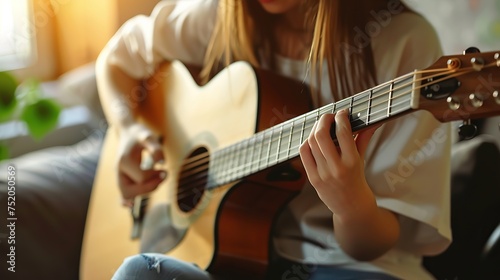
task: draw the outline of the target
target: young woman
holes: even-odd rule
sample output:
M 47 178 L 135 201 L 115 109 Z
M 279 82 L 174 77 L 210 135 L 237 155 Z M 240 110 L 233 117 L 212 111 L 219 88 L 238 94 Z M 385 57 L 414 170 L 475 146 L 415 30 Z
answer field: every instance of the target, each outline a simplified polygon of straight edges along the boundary
M 120 188 L 127 206 L 135 196 L 152 191 L 166 177 L 163 171 L 144 171 L 139 167 L 141 150 L 147 150 L 155 161 L 166 160 L 157 138 L 151 130 L 135 121 L 129 107 L 140 80 L 151 76 L 162 61 L 177 59 L 190 64 L 203 65 L 203 77 L 209 79 L 216 71 L 234 61 L 246 60 L 256 67 L 267 68 L 287 77 L 310 82 L 313 102 L 318 106 L 337 101 L 408 72 L 429 66 L 441 54 L 439 42 L 429 23 L 396 0 L 365 0 L 349 1 L 327 0 L 193 0 L 160 2 L 150 17 L 134 17 L 122 27 L 107 45 L 98 59 L 97 72 L 99 89 L 107 119 L 119 130 L 120 140 L 118 172 Z M 347 111 L 322 116 L 300 148 L 300 155 L 310 181 L 278 218 L 273 247 L 280 259 L 271 266 L 270 279 L 427 279 L 433 277 L 421 267 L 421 256 L 442 252 L 450 244 L 449 211 L 449 157 L 450 139 L 448 126 L 439 124 L 430 114 L 419 112 L 388 122 L 377 129 L 369 129 L 353 138 Z M 114 279 L 208 279 L 217 278 L 191 264 L 154 254 L 146 254 L 128 258 L 116 273 Z M 335 121 L 338 147 L 330 140 L 330 127 Z

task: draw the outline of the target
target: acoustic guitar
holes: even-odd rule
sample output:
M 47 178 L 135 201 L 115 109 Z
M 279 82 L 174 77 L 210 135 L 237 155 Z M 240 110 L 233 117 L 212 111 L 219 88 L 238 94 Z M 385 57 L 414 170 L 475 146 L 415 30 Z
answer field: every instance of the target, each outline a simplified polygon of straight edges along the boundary
M 147 92 L 136 109 L 139 119 L 163 136 L 168 178 L 138 206 L 140 214 L 132 218 L 129 209 L 119 205 L 120 196 L 116 178 L 115 152 L 118 140 L 112 126 L 108 130 L 90 201 L 81 258 L 81 279 L 109 279 L 126 257 L 142 252 L 156 252 L 195 263 L 203 269 L 225 275 L 230 275 L 230 279 L 260 279 L 264 278 L 271 253 L 273 222 L 280 210 L 300 191 L 307 178 L 298 157 L 298 147 L 308 135 L 315 121 L 323 114 L 334 113 L 347 107 L 354 133 L 369 127 L 418 110 L 427 110 L 442 122 L 480 118 L 500 114 L 500 52 L 477 53 L 443 56 L 425 70 L 417 70 L 343 100 L 312 110 L 309 93 L 304 85 L 262 70 L 255 69 L 243 62 L 233 63 L 218 74 L 206 86 L 197 84 L 188 68 L 178 61 L 165 64 L 143 85 Z

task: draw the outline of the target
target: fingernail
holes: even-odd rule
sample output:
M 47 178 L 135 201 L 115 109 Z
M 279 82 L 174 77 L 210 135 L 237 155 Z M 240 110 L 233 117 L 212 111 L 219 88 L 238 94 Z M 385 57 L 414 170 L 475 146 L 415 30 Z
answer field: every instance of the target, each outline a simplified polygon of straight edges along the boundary
M 334 115 L 338 116 L 343 114 L 347 112 L 347 109 L 342 109 L 340 110 Z

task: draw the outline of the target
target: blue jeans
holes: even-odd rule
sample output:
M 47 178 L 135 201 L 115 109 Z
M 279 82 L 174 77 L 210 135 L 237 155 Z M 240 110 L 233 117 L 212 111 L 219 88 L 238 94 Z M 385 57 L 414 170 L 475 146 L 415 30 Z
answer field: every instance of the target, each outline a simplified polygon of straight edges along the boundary
M 112 280 L 134 280 L 136 279 L 147 280 L 219 280 L 223 278 L 212 275 L 193 264 L 182 261 L 160 254 L 155 254 L 151 253 L 132 256 L 126 259 L 113 276 Z M 333 279 L 346 280 L 350 279 L 391 280 L 397 280 L 397 278 L 381 273 L 351 270 L 332 267 L 301 264 L 292 262 L 285 260 L 280 260 L 270 266 L 272 267 L 268 280 L 329 280 Z

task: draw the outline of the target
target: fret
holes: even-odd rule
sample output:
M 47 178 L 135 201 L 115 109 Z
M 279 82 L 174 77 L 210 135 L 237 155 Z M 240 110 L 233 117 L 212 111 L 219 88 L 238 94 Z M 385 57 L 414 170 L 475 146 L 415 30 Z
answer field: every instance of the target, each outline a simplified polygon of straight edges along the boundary
M 220 172 L 218 172 L 219 181 L 223 182 L 224 180 L 225 174 L 227 170 L 226 166 L 227 166 L 228 161 L 227 160 L 228 153 L 228 149 L 226 149 L 222 151 L 220 159 L 220 163 L 219 166 Z
M 360 129 L 365 127 L 366 126 L 366 122 L 364 122 L 366 111 L 367 104 L 369 101 L 369 96 L 367 93 L 370 91 L 366 91 L 352 97 L 352 103 L 351 101 L 352 106 L 351 117 L 351 126 L 354 132 L 355 131 L 360 130 Z
M 278 144 L 278 148 L 279 152 L 277 155 L 277 162 L 281 162 L 289 158 L 289 152 L 290 142 L 292 135 L 289 131 L 292 130 L 293 133 L 293 121 L 291 120 L 286 122 L 281 125 L 281 131 L 280 136 L 281 140 Z
M 239 151 L 238 147 L 240 143 L 235 143 L 237 144 L 232 145 L 231 158 L 230 156 L 231 167 L 228 173 L 229 173 L 227 177 L 228 177 L 227 181 L 233 181 L 233 177 L 236 177 L 237 171 L 239 167 L 240 149 Z
M 366 125 L 370 125 L 370 119 L 371 109 L 372 103 L 373 89 L 369 89 L 371 90 L 368 90 L 369 93 L 368 97 L 368 101 L 366 117 Z
M 246 165 L 245 159 L 246 149 L 244 145 L 247 142 L 245 141 L 240 141 L 237 145 L 237 155 L 236 155 L 238 159 L 236 161 L 236 167 L 234 171 L 236 178 L 241 177 L 241 173 L 242 175 L 244 170 L 245 169 Z
M 283 130 L 283 125 L 280 125 L 280 129 L 278 139 L 277 149 L 276 158 L 276 162 L 279 162 L 280 146 L 281 146 Z
M 262 153 L 264 149 L 264 133 L 259 133 L 257 139 L 259 139 L 258 143 L 259 143 L 258 147 L 257 160 L 255 161 L 256 163 L 256 167 L 255 171 L 256 171 L 260 170 L 261 166 L 260 166 L 262 159 Z
M 413 75 L 409 75 L 406 77 L 402 77 L 398 79 L 393 83 L 395 83 L 393 95 L 392 114 L 398 113 L 410 108 L 411 108 L 411 101 L 412 96 L 411 93 L 413 90 Z
M 303 120 L 302 117 L 300 123 L 296 124 L 297 128 L 294 133 L 294 137 L 292 140 L 292 146 L 291 144 L 292 150 L 292 156 L 294 155 L 298 155 L 300 146 L 304 141 L 303 138 L 304 138 L 304 134 L 305 118 Z
M 389 94 L 387 108 L 387 116 L 388 118 L 391 114 L 391 105 L 392 99 L 394 88 L 394 83 L 393 81 L 390 83 Z
M 248 140 L 246 140 L 241 142 L 241 158 L 239 165 L 239 171 L 238 173 L 241 178 L 244 173 L 245 175 L 245 171 L 247 167 L 246 157 L 247 159 L 248 145 L 247 147 Z
M 257 141 L 257 137 L 253 137 L 248 140 L 248 145 L 250 152 L 250 154 L 248 158 L 248 172 L 245 174 L 251 174 L 253 170 L 254 159 L 255 145 Z
M 231 165 L 231 169 L 229 172 L 228 180 L 233 180 L 230 178 L 236 174 L 239 166 L 240 153 L 240 149 L 238 149 L 238 147 L 240 143 L 235 143 L 237 144 L 232 145 L 232 156 L 231 160 L 232 164 Z
M 223 151 L 221 159 L 221 164 L 220 181 L 223 182 L 224 182 L 226 175 L 227 177 L 227 173 L 229 162 L 229 158 L 228 160 L 230 150 L 228 149 L 231 147 L 229 147 Z
M 230 182 L 230 177 L 232 173 L 233 169 L 235 165 L 234 158 L 235 145 L 231 145 L 228 150 L 226 159 L 227 163 L 227 166 L 224 171 L 224 177 L 223 181 L 226 182 Z
M 208 174 L 207 184 L 207 188 L 211 188 L 217 185 L 217 165 L 218 159 L 217 157 L 218 151 L 215 151 L 211 156 L 209 161 Z
M 354 101 L 354 97 L 347 98 L 349 99 L 349 100 L 348 117 L 350 122 L 352 123 L 353 119 L 354 110 L 353 109 Z
M 303 142 L 304 141 L 300 139 L 303 138 L 303 131 L 304 133 L 302 126 L 305 124 L 302 122 L 294 124 L 294 130 L 293 135 L 291 139 L 290 150 L 290 156 L 288 157 L 293 157 L 299 154 L 299 148 Z
M 272 140 L 273 134 L 273 129 L 275 128 L 271 128 L 270 132 L 271 132 L 270 138 L 269 139 L 269 143 L 267 151 L 266 162 L 266 167 L 269 166 L 269 162 L 271 153 Z
M 288 144 L 287 152 L 286 157 L 286 159 L 289 159 L 290 157 L 291 148 L 293 136 L 294 128 L 294 121 L 293 118 L 291 124 L 290 128 Z
M 309 136 L 316 121 L 316 118 L 318 118 L 314 115 L 309 115 L 310 118 L 307 118 L 306 116 L 306 121 L 304 129 L 304 134 L 307 138 Z
M 278 128 L 275 127 L 272 127 L 271 129 L 272 133 L 270 145 L 270 152 L 268 156 L 268 161 L 267 166 L 271 166 L 277 163 L 277 156 L 279 137 L 279 132 L 275 132 L 274 130 Z
M 304 133 L 306 122 L 307 115 L 304 115 L 302 125 L 300 137 L 300 143 L 302 144 L 304 141 Z
M 224 168 L 223 168 L 225 163 L 224 159 L 227 152 L 227 150 L 221 150 L 218 157 L 217 170 L 217 182 L 221 182 L 223 177 Z
M 388 97 L 388 90 L 390 86 L 389 84 L 384 84 L 377 87 L 373 88 L 371 112 L 370 117 L 370 121 L 373 123 L 384 119 L 388 116 L 386 116 Z
M 223 164 L 224 166 L 224 156 L 226 153 L 227 152 L 225 148 L 224 150 L 217 151 L 216 166 L 217 166 L 215 170 L 216 170 L 216 175 L 215 175 L 217 179 L 217 183 L 220 183 L 222 179 L 222 174 L 224 171 Z
M 245 150 L 244 156 L 242 162 L 243 162 L 242 166 L 243 166 L 242 170 L 242 174 L 245 175 L 249 174 L 250 169 L 251 165 L 253 152 L 254 148 L 252 144 L 252 139 L 254 138 L 250 138 L 245 141 L 245 145 L 244 152 Z
M 230 160 L 231 164 L 230 165 L 230 169 L 228 170 L 227 179 L 228 181 L 232 181 L 232 177 L 234 176 L 237 171 L 238 167 L 239 153 L 239 149 L 237 148 L 239 144 L 240 143 L 236 143 L 236 144 L 231 145 L 231 155 Z
M 267 155 L 268 138 L 268 134 L 267 136 L 266 133 L 268 131 L 264 131 L 264 132 L 262 135 L 262 147 L 259 164 L 259 170 L 261 170 L 265 168 L 266 161 Z
M 241 142 L 234 144 L 233 147 L 233 160 L 232 158 L 233 165 L 230 172 L 230 181 L 233 181 L 237 176 L 240 169 L 241 163 L 240 165 L 241 155 Z
M 217 151 L 214 151 L 214 152 L 210 154 L 208 172 L 208 184 L 209 186 L 215 183 L 216 183 L 216 170 L 217 156 L 216 158 Z

